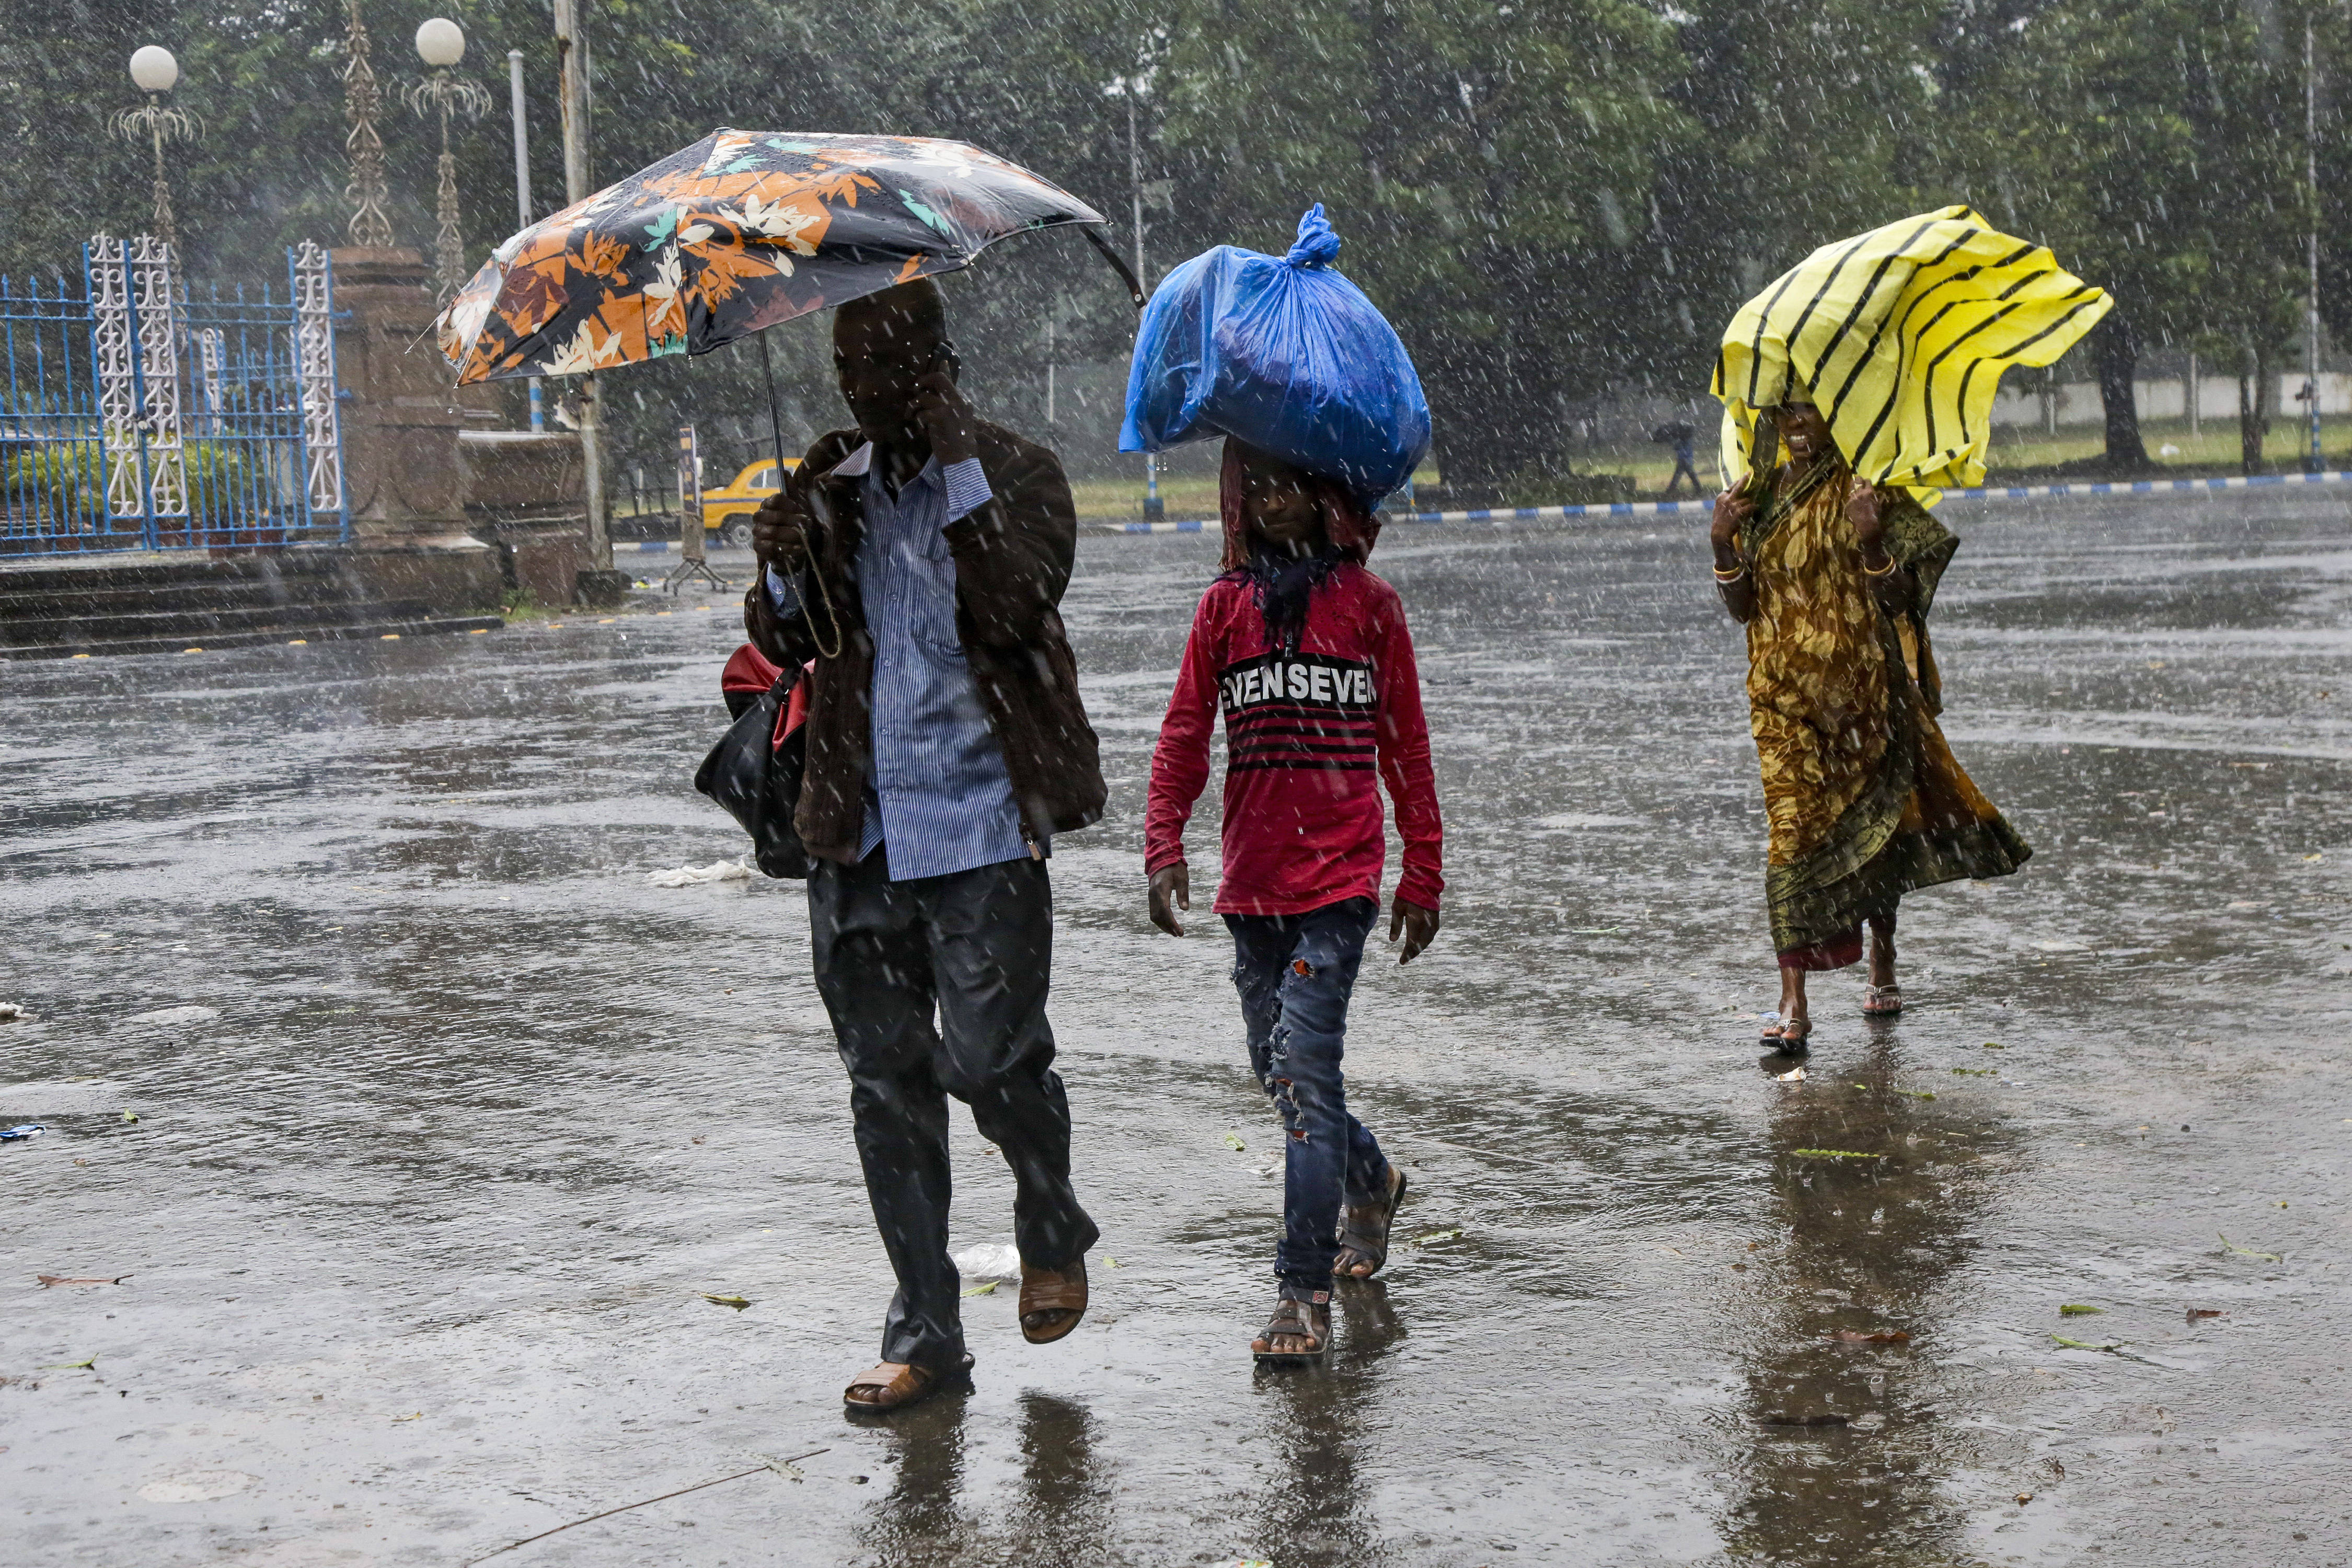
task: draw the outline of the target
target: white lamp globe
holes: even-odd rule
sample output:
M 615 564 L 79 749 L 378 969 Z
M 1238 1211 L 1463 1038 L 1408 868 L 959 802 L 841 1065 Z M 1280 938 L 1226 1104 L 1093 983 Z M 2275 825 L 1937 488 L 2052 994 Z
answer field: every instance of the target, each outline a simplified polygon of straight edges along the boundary
M 453 67 L 460 61 L 466 50 L 466 37 L 458 25 L 446 17 L 432 17 L 421 24 L 415 33 L 415 46 L 418 53 L 426 64 L 437 68 Z
M 179 72 L 175 58 L 169 49 L 151 45 L 138 48 L 131 57 L 129 69 L 134 83 L 141 90 L 150 93 L 159 93 L 170 90 L 177 81 Z

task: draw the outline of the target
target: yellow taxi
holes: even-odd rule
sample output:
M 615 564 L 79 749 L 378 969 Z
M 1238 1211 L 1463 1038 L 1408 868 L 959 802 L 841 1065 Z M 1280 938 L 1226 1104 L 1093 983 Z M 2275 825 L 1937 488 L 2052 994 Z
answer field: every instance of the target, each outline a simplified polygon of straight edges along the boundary
M 702 492 L 705 531 L 718 534 L 717 543 L 731 549 L 751 548 L 753 516 L 761 501 L 782 489 L 778 462 L 771 458 L 746 465 L 727 487 Z M 800 466 L 798 458 L 786 458 L 782 470 L 787 474 Z

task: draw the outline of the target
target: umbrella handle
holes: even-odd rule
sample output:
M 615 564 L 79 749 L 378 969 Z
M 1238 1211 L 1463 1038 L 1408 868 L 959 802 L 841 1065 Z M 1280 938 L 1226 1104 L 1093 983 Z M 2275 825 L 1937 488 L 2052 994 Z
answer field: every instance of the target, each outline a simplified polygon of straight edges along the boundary
M 1147 305 L 1147 297 L 1129 263 L 1102 236 L 1095 225 L 1081 226 L 1081 231 L 1097 250 L 1106 258 L 1128 288 L 1133 304 L 1140 311 Z

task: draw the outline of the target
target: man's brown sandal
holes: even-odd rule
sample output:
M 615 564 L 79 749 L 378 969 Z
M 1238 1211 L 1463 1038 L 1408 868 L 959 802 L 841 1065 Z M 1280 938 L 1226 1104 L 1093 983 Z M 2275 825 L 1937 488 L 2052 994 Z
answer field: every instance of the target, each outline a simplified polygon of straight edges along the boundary
M 854 1411 L 887 1411 L 909 1405 L 927 1398 L 945 1384 L 961 1377 L 974 1364 L 972 1356 L 965 1354 L 959 1366 L 944 1373 L 908 1363 L 883 1363 L 853 1379 L 843 1391 L 845 1408 Z
M 1057 1270 L 1036 1268 L 1024 1262 L 1018 1310 L 1023 1335 L 1030 1343 L 1044 1344 L 1055 1342 L 1073 1331 L 1087 1310 L 1089 1291 L 1082 1256 L 1066 1269 Z
M 1357 1279 L 1372 1278 L 1385 1263 L 1392 1221 L 1406 1194 L 1408 1184 L 1404 1170 L 1391 1162 L 1385 1203 L 1347 1208 L 1344 1212 L 1339 1250 L 1333 1264 L 1334 1278 Z M 1352 1271 L 1360 1265 L 1370 1264 L 1360 1274 Z
M 1251 1347 L 1259 1365 L 1305 1365 L 1318 1363 L 1330 1344 L 1329 1290 L 1307 1291 L 1286 1282 L 1280 1286 L 1276 1310 Z M 1279 1338 L 1306 1339 L 1312 1347 L 1305 1350 L 1274 1348 Z

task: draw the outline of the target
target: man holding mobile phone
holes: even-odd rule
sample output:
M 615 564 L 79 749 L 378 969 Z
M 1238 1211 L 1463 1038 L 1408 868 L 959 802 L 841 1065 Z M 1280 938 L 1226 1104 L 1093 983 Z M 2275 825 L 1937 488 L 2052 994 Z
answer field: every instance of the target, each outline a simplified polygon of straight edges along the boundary
M 1050 837 L 1098 820 L 1107 795 L 1058 607 L 1075 557 L 1076 519 L 1068 485 L 1055 454 L 978 417 L 962 395 L 940 289 L 923 279 L 840 306 L 833 330 L 837 382 L 856 426 L 823 436 L 753 522 L 760 576 L 746 599 L 746 630 L 762 653 L 808 683 L 806 763 L 794 826 L 814 863 L 807 889 L 814 973 L 849 1079 L 856 1142 L 875 1216 L 898 1284 L 883 1329 L 882 1362 L 844 1390 L 850 1410 L 890 1410 L 927 1396 L 970 1367 L 960 1322 L 960 1278 L 949 1257 L 948 1095 L 963 1100 L 1013 1172 L 1023 1335 L 1038 1344 L 1069 1334 L 1087 1309 L 1084 1256 L 1098 1235 L 1073 1192 L 1069 1164 L 1070 1119 L 1045 1014 L 1051 959 Z

